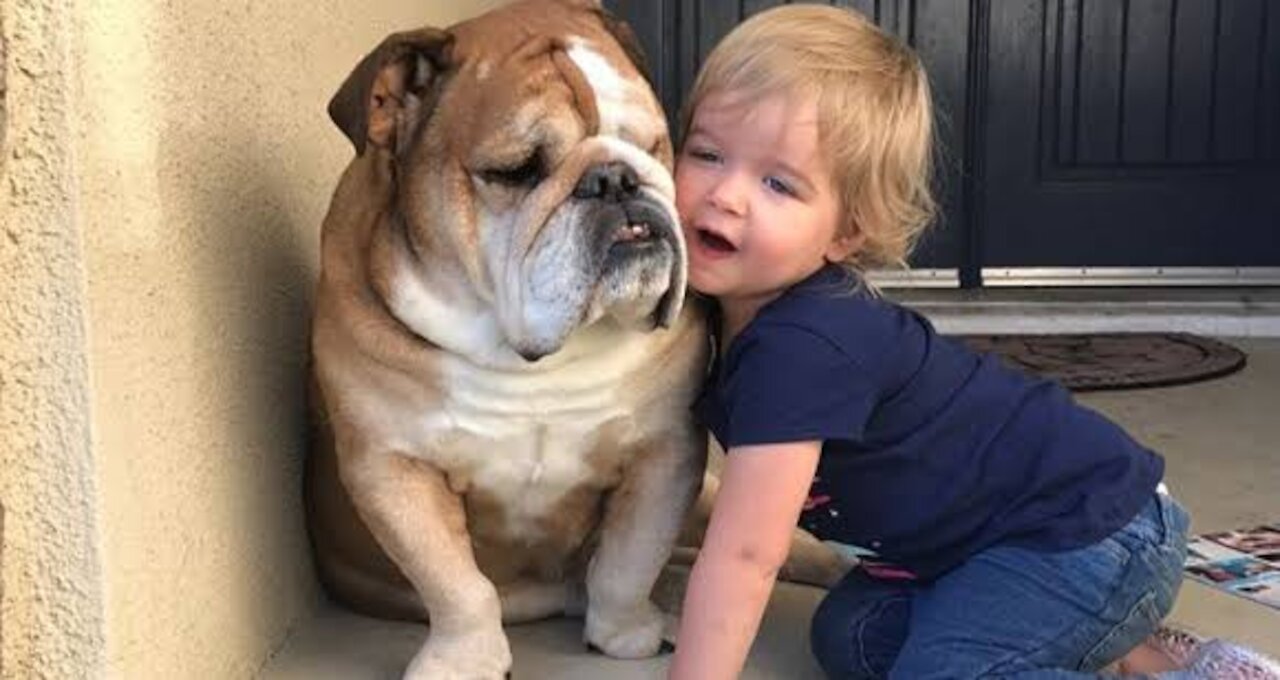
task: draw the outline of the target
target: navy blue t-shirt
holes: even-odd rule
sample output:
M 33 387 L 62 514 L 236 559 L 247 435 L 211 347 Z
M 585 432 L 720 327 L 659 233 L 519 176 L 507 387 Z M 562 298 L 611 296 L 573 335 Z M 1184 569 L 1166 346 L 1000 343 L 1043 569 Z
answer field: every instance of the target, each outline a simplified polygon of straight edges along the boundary
M 1062 386 L 1009 369 L 994 355 L 978 355 L 957 341 L 938 335 L 927 320 L 910 310 L 855 289 L 855 278 L 839 267 L 827 266 L 765 306 L 716 361 L 694 411 L 724 447 L 822 439 L 819 467 L 799 524 L 819 538 L 868 548 L 914 577 L 930 580 L 994 543 L 1048 550 L 1067 550 L 1099 541 L 1129 522 L 1150 498 L 1163 474 L 1163 460 L 1101 415 L 1078 404 Z

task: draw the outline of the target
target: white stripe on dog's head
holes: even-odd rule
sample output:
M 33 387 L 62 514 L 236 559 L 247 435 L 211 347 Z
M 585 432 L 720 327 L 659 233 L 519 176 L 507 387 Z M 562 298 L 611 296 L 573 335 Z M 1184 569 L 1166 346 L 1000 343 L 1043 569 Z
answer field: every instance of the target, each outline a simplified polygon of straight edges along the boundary
M 666 123 L 661 107 L 648 83 L 638 73 L 621 71 L 587 41 L 575 37 L 568 41 L 567 55 L 582 73 L 594 93 L 599 121 L 598 136 L 610 137 L 632 144 L 640 141 L 646 147 L 652 142 L 668 137 Z M 643 153 L 648 154 L 648 150 L 637 147 Z
M 600 135 L 618 136 L 625 129 L 623 117 L 628 113 L 628 102 L 634 95 L 630 90 L 635 86 L 623 78 L 621 74 L 600 54 L 587 45 L 585 41 L 576 38 L 569 40 L 568 56 L 577 66 L 586 78 L 595 94 L 597 108 L 600 119 Z

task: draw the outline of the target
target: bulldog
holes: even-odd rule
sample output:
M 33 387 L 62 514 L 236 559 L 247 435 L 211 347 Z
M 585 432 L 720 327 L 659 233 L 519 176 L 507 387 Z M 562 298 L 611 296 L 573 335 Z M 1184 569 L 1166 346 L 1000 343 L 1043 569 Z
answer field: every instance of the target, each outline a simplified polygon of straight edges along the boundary
M 320 444 L 309 460 L 307 498 L 310 529 L 322 580 L 337 599 L 374 617 L 429 618 L 430 635 L 405 672 L 410 678 L 503 678 L 512 657 L 501 625 L 575 611 L 585 614 L 585 642 L 613 657 L 636 658 L 659 652 L 663 620 L 649 596 L 698 491 L 706 456 L 706 437 L 688 415 L 709 354 L 703 317 L 684 300 L 686 251 L 673 204 L 672 147 L 661 107 L 642 74 L 641 53 L 629 30 L 591 0 L 530 0 L 514 3 L 445 30 L 429 28 L 391 35 L 358 64 L 332 100 L 329 115 L 356 147 L 322 225 L 321 267 L 312 329 L 313 379 L 324 417 Z

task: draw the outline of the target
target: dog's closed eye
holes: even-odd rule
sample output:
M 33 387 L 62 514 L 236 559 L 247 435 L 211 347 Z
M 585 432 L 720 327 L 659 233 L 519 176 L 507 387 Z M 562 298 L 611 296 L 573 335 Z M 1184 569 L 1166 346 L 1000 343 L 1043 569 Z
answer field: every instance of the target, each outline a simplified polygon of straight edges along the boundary
M 546 175 L 544 165 L 539 154 L 534 153 L 517 165 L 509 167 L 490 168 L 479 172 L 480 176 L 486 183 L 503 185 L 509 187 L 531 187 L 542 181 Z

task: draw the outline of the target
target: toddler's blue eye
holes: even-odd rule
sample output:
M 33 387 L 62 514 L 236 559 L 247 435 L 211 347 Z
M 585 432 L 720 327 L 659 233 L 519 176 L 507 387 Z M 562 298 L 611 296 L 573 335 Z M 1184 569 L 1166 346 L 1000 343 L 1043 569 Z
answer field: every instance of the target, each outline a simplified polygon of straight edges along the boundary
M 764 181 L 766 185 L 770 190 L 783 195 L 794 197 L 796 194 L 789 184 L 775 177 L 766 177 Z

